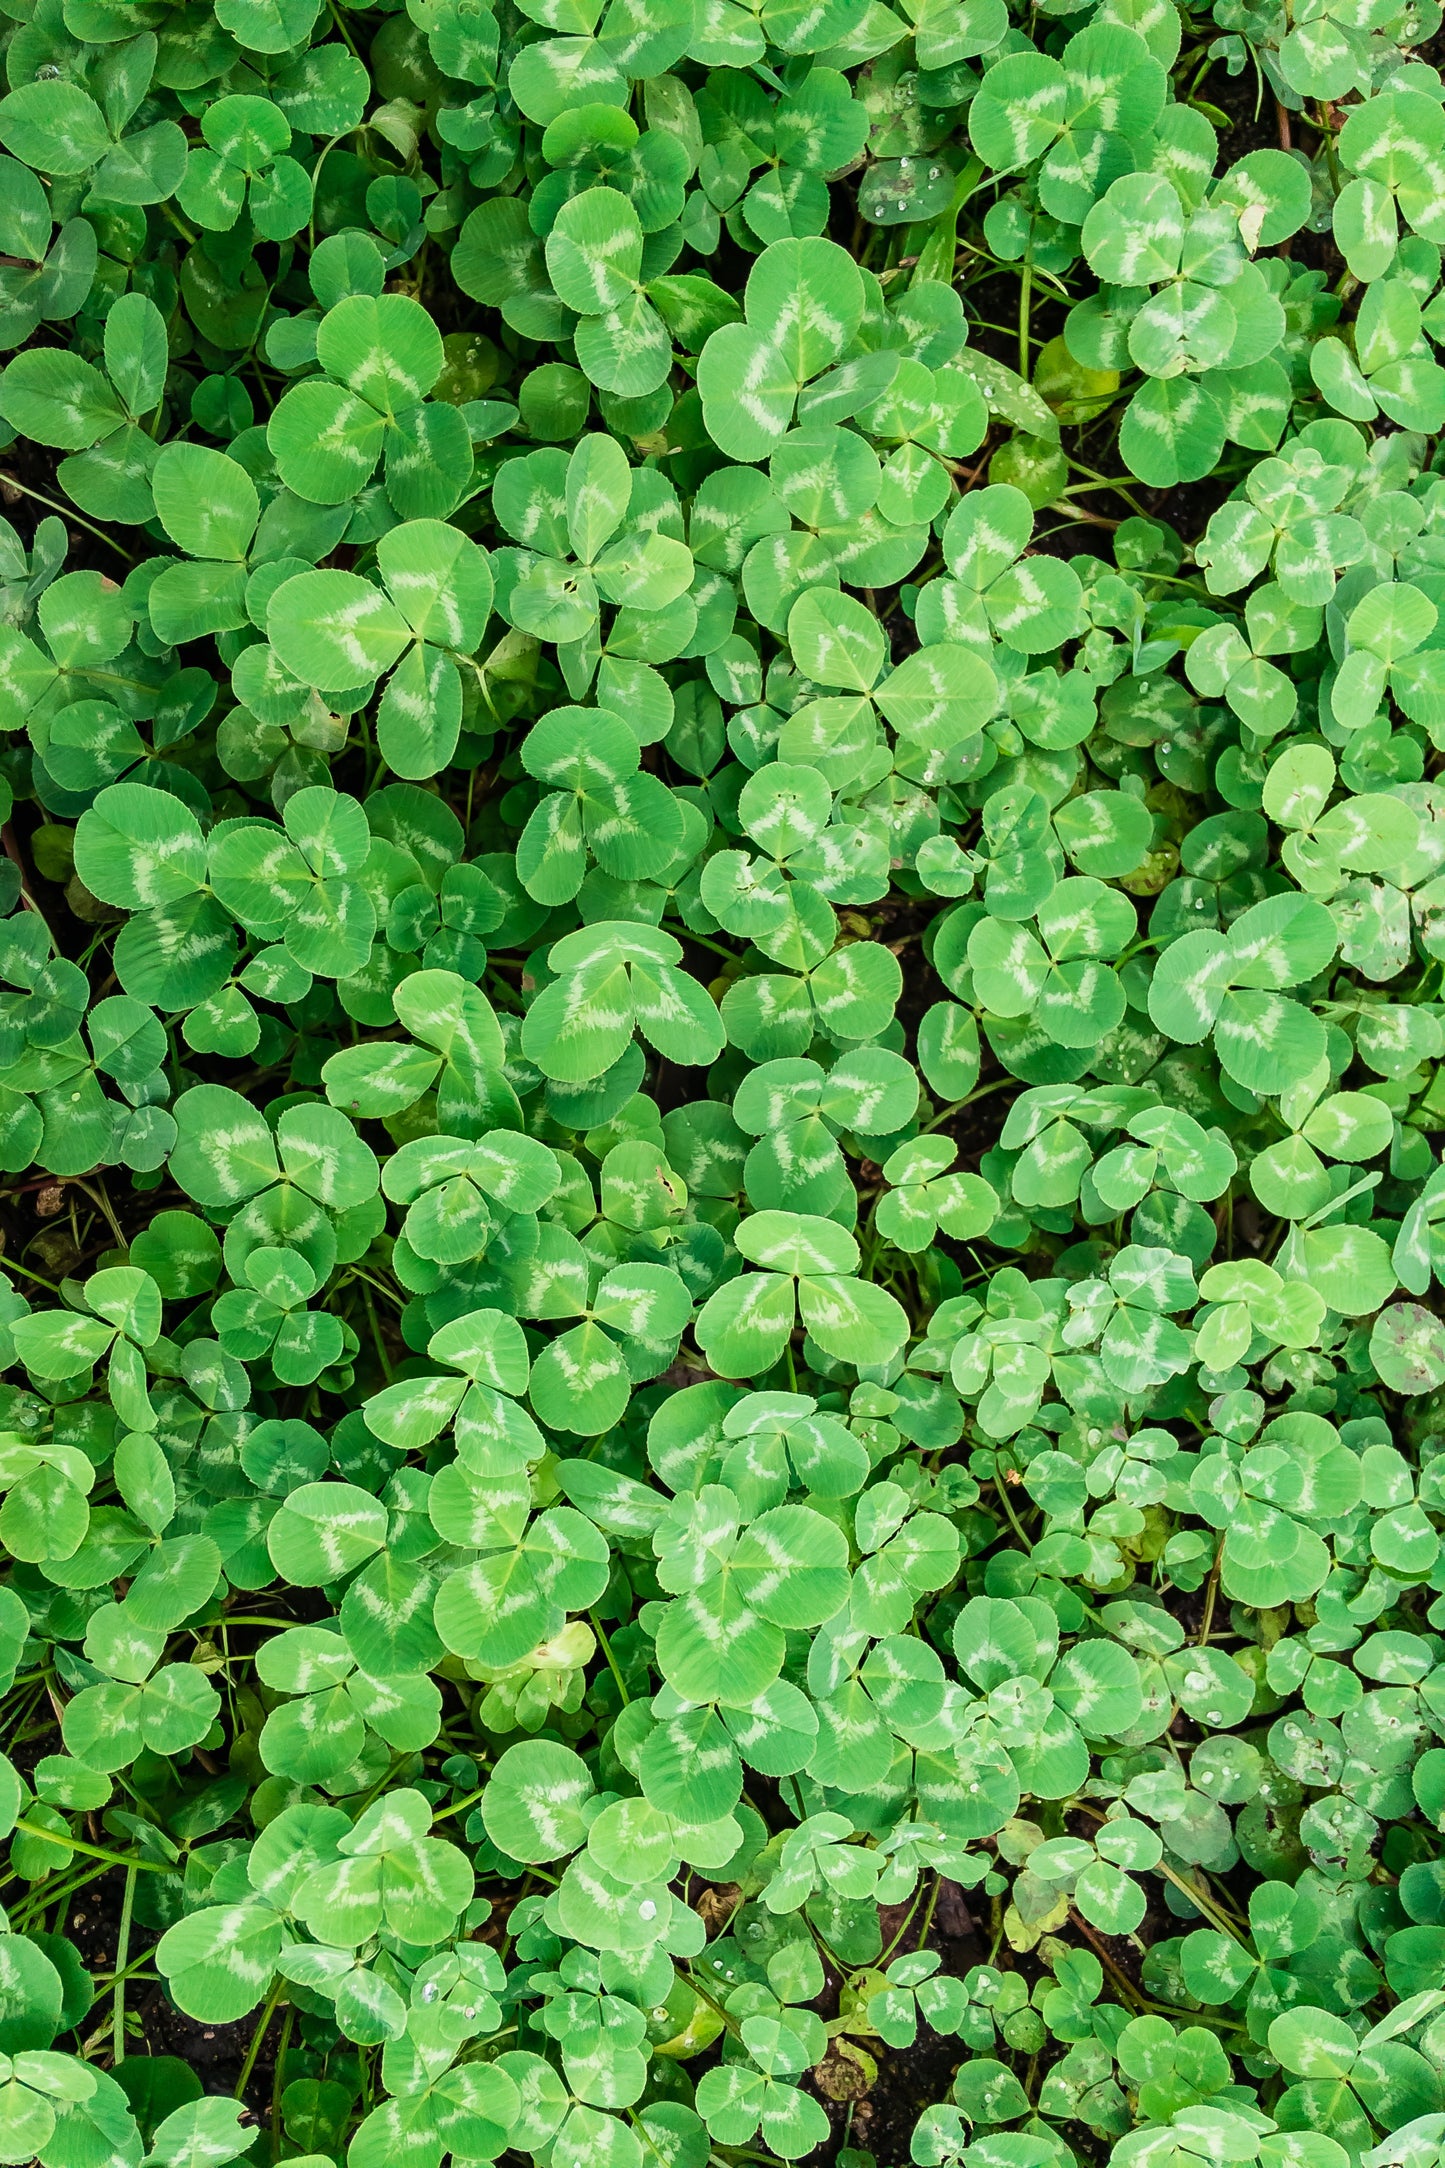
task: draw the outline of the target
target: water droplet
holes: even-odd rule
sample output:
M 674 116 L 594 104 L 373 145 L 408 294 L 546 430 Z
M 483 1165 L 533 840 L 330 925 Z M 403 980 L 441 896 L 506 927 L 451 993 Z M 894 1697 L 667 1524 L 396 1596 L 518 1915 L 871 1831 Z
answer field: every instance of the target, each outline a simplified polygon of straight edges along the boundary
M 649 1899 L 642 1902 L 639 1907 L 639 1916 L 645 1920 L 652 1920 L 657 1915 L 657 1907 L 654 1901 Z
M 440 1989 L 438 1983 L 434 1981 L 429 1981 L 424 1986 L 421 1993 L 421 1998 L 424 2003 L 430 2004 L 436 2002 L 440 1995 Z
M 928 176 L 931 181 L 937 181 L 941 176 L 941 169 L 935 166 L 930 168 Z

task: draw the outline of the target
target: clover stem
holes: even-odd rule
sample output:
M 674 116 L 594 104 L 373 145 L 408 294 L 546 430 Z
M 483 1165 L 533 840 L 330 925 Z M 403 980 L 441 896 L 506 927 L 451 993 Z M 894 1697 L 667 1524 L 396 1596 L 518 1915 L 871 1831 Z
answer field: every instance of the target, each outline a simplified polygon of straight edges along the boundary
M 1122 521 L 1074 505 L 1065 500 L 1060 500 L 1048 506 L 1048 510 L 1063 515 L 1065 523 L 1085 523 L 1116 531 Z
M 885 1967 L 908 1930 L 918 1909 L 923 1893 L 921 1884 L 893 1937 L 883 1949 L 875 1962 L 877 1969 L 881 1970 Z
M 485 1784 L 448 1808 L 436 1810 L 433 1815 L 433 1822 L 464 1812 L 481 1801 L 487 1788 Z
M 998 1090 L 1011 1086 L 1016 1086 L 1018 1080 L 1010 1075 L 979 1087 L 962 1099 L 947 1106 L 920 1131 L 921 1135 L 929 1134 L 968 1106 Z
M 1209 1575 L 1206 1591 L 1203 1619 L 1196 1644 L 1203 1648 L 1209 1643 L 1218 1589 L 1223 1547 L 1221 1542 Z
M 631 1699 L 616 1660 L 608 1637 L 594 1610 L 587 1614 L 617 1685 L 623 1706 L 628 1706 Z
M 127 1856 L 90 1844 L 70 1835 L 62 1835 L 21 1818 L 15 1824 L 16 1829 L 25 1834 L 87 1856 L 99 1859 L 113 1866 L 163 1873 L 171 1871 L 169 1865 L 146 1860 L 136 1855 Z
M 703 2002 L 707 2004 L 723 2022 L 726 2029 L 736 2034 L 739 2030 L 738 2020 L 725 2010 L 721 2004 L 702 1986 L 688 1966 L 687 1973 L 688 1983 Z
M 1019 372 L 1024 381 L 1028 382 L 1031 374 L 1030 355 L 1030 329 L 1032 294 L 1032 259 L 1026 256 L 1024 261 L 1020 286 L 1019 317 L 1018 335 L 1019 339 Z
M 1105 476 L 1070 455 L 1065 454 L 1066 462 L 1071 469 L 1088 477 L 1091 486 L 1112 489 L 1140 516 L 1148 516 L 1124 484 L 1122 478 L 1116 480 Z M 1079 493 L 1085 485 L 1069 484 L 1065 494 Z
M 1162 1860 L 1155 1870 L 1184 1894 L 1194 1906 L 1234 1941 L 1243 1942 L 1245 1937 L 1213 1895 L 1190 1882 Z M 1100 1823 L 1107 1819 L 1103 1811 L 1086 1800 L 1074 1800 L 1074 1810 L 1086 1813 Z
M 919 1930 L 918 1949 L 925 1947 L 942 1884 L 942 1876 L 935 1872 Z M 922 1892 L 921 1887 L 896 1934 L 875 1962 L 880 1970 L 891 1957 L 908 1930 L 917 1911 Z
M 282 1616 L 236 1615 L 227 1613 L 222 1622 L 225 1626 L 276 1627 L 285 1628 L 294 1622 Z
M 371 1283 L 363 1277 L 361 1280 L 363 1299 L 382 1372 L 388 1386 L 393 1380 L 393 1371 L 380 1330 Z
M 1001 1476 L 994 1479 L 994 1486 L 1007 1517 L 1015 1533 L 1026 1552 L 1031 1553 L 1032 1545 L 1020 1522 L 1009 1497 L 1006 1477 Z
M 281 2102 L 284 2062 L 289 2049 L 295 2014 L 295 2004 L 287 2003 L 281 2036 L 274 2064 L 270 2121 L 273 2157 L 280 2157 Z
M 329 153 L 348 136 L 357 131 L 353 128 L 347 128 L 338 133 L 325 144 L 317 158 L 311 172 L 312 195 L 312 207 L 308 230 L 308 250 L 313 252 L 316 244 L 316 192 L 321 172 Z
M 350 1276 L 373 1288 L 401 1308 L 405 1308 L 405 1302 L 397 1293 L 369 1275 L 352 1266 Z
M 338 8 L 335 4 L 335 0 L 328 0 L 328 9 L 335 26 L 354 57 L 359 58 L 356 46 Z
M 69 1177 L 71 1185 L 86 1194 L 102 1213 L 116 1239 L 118 1245 L 123 1249 L 127 1247 L 126 1239 L 107 1197 L 102 1179 L 97 1175 L 98 1189 L 92 1189 L 88 1183 L 75 1177 Z
M 168 200 L 161 205 L 163 213 L 184 237 L 189 245 L 195 246 L 199 238 L 173 210 Z
M 125 1981 L 136 1880 L 134 1865 L 127 1869 L 117 1941 L 115 1962 L 113 2038 L 112 2065 L 117 2065 L 125 2059 Z
M 134 557 L 101 528 L 84 518 L 71 507 L 62 504 L 21 482 L 8 473 L 2 473 L 0 479 L 6 489 L 12 489 L 84 528 L 113 549 L 129 564 L 135 563 Z
M 97 1986 L 114 1986 L 120 1978 L 130 1979 L 141 1973 L 146 1966 L 150 1964 L 153 1954 L 150 1949 L 129 1960 L 122 1972 L 96 1975 Z M 152 1974 L 152 1979 L 159 1976 Z
M 27 910 L 36 916 L 45 930 L 53 955 L 59 957 L 62 953 L 58 942 L 42 910 L 29 891 L 27 870 L 14 837 L 12 825 L 8 820 L 0 829 L 0 846 L 21 875 L 20 900 Z
M 279 1977 L 273 1984 L 252 2037 L 233 2095 L 238 2100 L 243 2099 L 258 2057 L 263 2038 L 282 1994 L 285 1983 Z
M 23 1931 L 53 1906 L 65 1906 L 79 1890 L 109 1871 L 109 1862 L 98 1866 L 94 1866 L 53 1888 L 42 1882 L 29 1902 L 18 1906 L 11 1917 L 15 1931 Z M 6 1885 L 15 1877 L 6 1877 Z
M 1125 2001 L 1138 2011 L 1146 2007 L 1145 1998 L 1114 1960 L 1080 1915 L 1076 1907 L 1070 1907 L 1070 1916 L 1073 1923 L 1085 1937 L 1106 1972 Z

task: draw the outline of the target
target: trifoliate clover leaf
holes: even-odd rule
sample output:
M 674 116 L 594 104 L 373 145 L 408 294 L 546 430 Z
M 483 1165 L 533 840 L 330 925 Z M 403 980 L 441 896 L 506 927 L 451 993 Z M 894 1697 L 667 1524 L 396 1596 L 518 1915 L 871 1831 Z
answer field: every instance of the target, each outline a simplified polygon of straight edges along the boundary
M 950 1139 L 926 1136 L 898 1147 L 883 1164 L 884 1181 L 893 1186 L 879 1201 L 876 1224 L 887 1240 L 910 1252 L 920 1251 L 934 1241 L 936 1228 L 957 1240 L 969 1240 L 986 1233 L 998 1212 L 998 1199 L 991 1186 L 980 1175 L 949 1171 L 958 1152 Z
M 810 381 L 839 362 L 862 317 L 863 297 L 858 271 L 845 251 L 830 241 L 813 237 L 775 242 L 763 252 L 750 272 L 744 299 L 746 323 L 721 327 L 708 338 L 699 364 L 698 383 L 711 435 L 728 456 L 750 462 L 765 458 L 790 427 L 799 394 Z M 861 407 L 884 387 L 861 377 L 853 397 Z M 850 398 L 840 383 L 841 414 L 851 410 Z
M 390 670 L 377 717 L 378 740 L 394 773 L 411 778 L 426 778 L 449 764 L 457 745 L 464 710 L 459 660 L 468 663 L 481 641 L 493 599 L 492 567 L 485 552 L 443 521 L 423 517 L 391 530 L 378 544 L 377 559 L 387 593 L 356 575 L 336 570 L 303 572 L 282 583 L 271 595 L 265 624 L 275 653 L 300 683 L 334 694 L 365 687 Z
M 292 129 L 276 105 L 256 96 L 232 95 L 209 106 L 202 119 L 203 144 L 191 150 L 176 196 L 186 215 L 208 231 L 227 231 L 234 227 L 245 206 L 258 236 L 271 241 L 287 240 L 305 224 L 311 210 L 307 172 L 289 153 Z
M 1077 575 L 1067 563 L 1053 556 L 1032 555 L 1018 563 L 1033 530 L 1033 512 L 1024 494 L 1005 483 L 970 492 L 951 513 L 942 540 L 951 580 L 935 585 L 940 617 L 929 616 L 929 636 L 955 639 L 985 650 L 992 633 L 1014 651 L 1033 654 L 1054 648 L 1076 633 L 1082 592 Z
M 1246 501 L 1227 504 L 1213 515 L 1195 557 L 1205 568 L 1210 593 L 1228 594 L 1248 585 L 1271 564 L 1281 591 L 1300 604 L 1326 603 L 1334 593 L 1336 569 L 1354 563 L 1364 553 L 1367 537 L 1357 521 L 1337 511 L 1353 480 L 1348 468 L 1327 465 L 1317 452 L 1301 449 L 1292 459 L 1265 459 L 1252 469 L 1246 483 Z
M 1421 328 L 1419 300 L 1403 280 L 1384 277 L 1366 288 L 1354 326 L 1354 354 L 1341 339 L 1329 337 L 1317 341 L 1310 351 L 1311 375 L 1333 410 L 1356 420 L 1369 420 L 1380 411 L 1402 426 L 1432 431 L 1445 419 L 1445 371 L 1432 357 Z
M 524 546 L 498 555 L 498 612 L 522 632 L 568 647 L 578 646 L 585 663 L 573 688 L 580 697 L 595 667 L 599 611 L 604 604 L 657 617 L 660 625 L 671 623 L 663 614 L 679 607 L 694 578 L 693 559 L 679 536 L 643 515 L 652 508 L 642 494 L 643 484 L 615 439 L 595 434 L 581 438 L 569 457 L 550 449 L 504 463 L 494 483 L 493 506 L 500 524 Z M 678 647 L 686 645 L 694 626 L 682 626 Z M 660 660 L 678 651 L 668 640 Z
M 1437 103 L 1415 90 L 1394 90 L 1373 98 L 1353 111 L 1341 133 L 1339 151 L 1345 170 L 1354 176 L 1337 196 L 1333 217 L 1336 238 L 1355 278 L 1376 279 L 1389 269 L 1397 250 L 1400 213 L 1414 230 L 1431 239 L 1440 222 L 1434 183 L 1445 144 L 1445 123 Z
M 340 504 L 357 495 L 382 461 L 386 492 L 397 514 L 404 520 L 441 519 L 461 500 L 471 478 L 471 441 L 462 412 L 445 401 L 427 399 L 443 368 L 441 335 L 420 302 L 404 294 L 352 294 L 336 303 L 316 326 L 316 357 L 325 375 L 295 385 L 284 393 L 267 424 L 267 442 L 283 481 L 301 497 L 318 504 Z
M 1271 898 L 1240 915 L 1227 935 L 1206 931 L 1187 934 L 1163 952 L 1150 987 L 1150 1015 L 1160 1030 L 1182 1043 L 1196 1044 L 1213 1030 L 1220 1060 L 1230 1075 L 1251 1090 L 1274 1091 L 1311 1073 L 1324 1052 L 1324 1030 L 1315 1015 L 1283 992 L 1310 978 L 1330 961 L 1339 936 L 1323 907 L 1297 895 Z
M 767 1370 L 783 1351 L 798 1319 L 821 1348 L 845 1361 L 886 1362 L 907 1337 L 906 1313 L 887 1291 L 853 1278 L 859 1263 L 858 1245 L 845 1230 L 815 1216 L 775 1210 L 758 1213 L 740 1226 L 735 1239 L 745 1258 L 764 1269 L 729 1282 L 708 1299 L 697 1319 L 697 1336 L 714 1369 L 726 1376 L 748 1376 Z
M 710 996 L 677 969 L 682 948 L 670 935 L 647 927 L 612 923 L 588 928 L 553 945 L 547 961 L 556 978 L 538 996 L 524 1021 L 522 1049 L 549 1077 L 578 1082 L 601 1075 L 622 1055 L 636 1028 L 666 1059 L 695 1066 L 715 1058 L 723 1042 L 723 1027 Z

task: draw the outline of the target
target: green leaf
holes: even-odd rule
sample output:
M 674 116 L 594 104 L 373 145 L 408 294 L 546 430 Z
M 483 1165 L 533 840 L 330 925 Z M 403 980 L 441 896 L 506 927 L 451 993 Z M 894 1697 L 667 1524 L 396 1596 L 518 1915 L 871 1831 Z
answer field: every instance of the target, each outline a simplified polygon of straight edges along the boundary
M 272 594 L 267 615 L 267 633 L 282 663 L 304 684 L 313 684 L 322 692 L 334 692 L 368 686 L 395 662 L 409 642 L 410 631 L 404 618 L 381 591 L 352 573 L 328 570 L 302 573 L 284 583 Z

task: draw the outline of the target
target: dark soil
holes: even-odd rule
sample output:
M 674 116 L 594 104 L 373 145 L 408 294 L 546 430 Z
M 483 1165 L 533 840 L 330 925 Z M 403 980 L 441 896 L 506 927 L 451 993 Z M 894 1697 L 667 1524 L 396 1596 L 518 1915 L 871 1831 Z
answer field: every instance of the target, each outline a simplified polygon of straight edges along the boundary
M 953 2077 L 967 2053 L 957 2039 L 940 2036 L 922 2025 L 916 2042 L 907 2050 L 891 2051 L 877 2042 L 868 2043 L 878 2063 L 879 2077 L 866 2096 L 853 2106 L 847 2143 L 871 2151 L 885 2168 L 908 2160 L 911 2134 L 923 2108 L 948 2099 Z M 964 1890 L 955 1883 L 943 1881 L 926 1945 L 940 1953 L 943 1973 L 959 1977 L 986 1960 L 989 1951 L 978 1937 Z M 887 1949 L 907 1914 L 907 1906 L 880 1907 L 880 1924 Z M 903 1935 L 892 1955 L 901 1955 L 920 1946 L 916 1924 Z M 830 2106 L 830 2120 L 837 2120 L 838 2105 Z
M 939 2035 L 924 2024 L 908 2049 L 891 2050 L 875 2037 L 861 2035 L 851 2044 L 846 2033 L 834 2039 L 823 2064 L 809 2082 L 829 2117 L 832 2138 L 808 2159 L 829 2162 L 842 2146 L 867 2151 L 885 2168 L 908 2162 L 910 2137 L 923 2108 L 948 2099 L 954 2076 L 968 2054 L 958 2039 Z M 960 1977 L 987 1958 L 987 1948 L 978 1937 L 963 1888 L 945 1879 L 941 1883 L 925 1946 L 941 1955 L 943 1973 Z M 919 1948 L 922 1911 L 910 1903 L 879 1907 L 885 1954 L 890 1960 Z M 835 2015 L 837 1982 L 831 1980 L 822 2007 L 826 2018 Z M 872 2082 L 861 2060 L 849 2051 L 853 2043 L 877 2068 Z
M 177 2056 L 196 2072 L 207 2094 L 234 2094 L 258 2022 L 259 2012 L 228 2026 L 206 2026 L 176 2010 L 159 1981 L 143 1971 L 127 1981 L 124 2002 L 128 2054 Z M 124 1880 L 118 1869 L 81 1888 L 66 1910 L 62 1928 L 93 1976 L 107 1976 L 114 1971 L 120 1925 Z M 242 2096 L 258 2121 L 270 2116 L 276 2056 L 285 2015 L 276 2010 Z M 102 2032 L 108 2052 L 114 2000 L 109 1987 L 100 1994 L 73 2037 L 77 2044 Z M 160 1936 L 132 1921 L 126 1963 L 133 1964 L 153 1947 Z M 40 1743 L 40 1752 L 59 1751 L 58 1735 Z
M 1237 75 L 1230 75 L 1224 61 L 1215 61 L 1199 81 L 1195 93 L 1196 103 L 1213 109 L 1209 116 L 1219 132 L 1221 162 L 1231 165 L 1255 149 L 1282 147 L 1281 124 L 1273 97 L 1254 69 L 1247 67 Z M 1221 126 L 1218 115 L 1224 115 L 1225 125 Z
M 136 2005 L 144 2053 L 174 2055 L 187 2063 L 201 2080 L 206 2094 L 234 2094 L 258 2021 L 258 2013 L 227 2026 L 203 2026 L 179 2012 L 159 1986 L 152 1987 Z M 278 2008 L 272 2015 L 266 2034 L 242 2096 L 253 2118 L 260 2123 L 270 2117 L 275 2075 L 275 2062 L 284 2024 L 284 2012 Z
M 120 527 L 100 527 L 99 533 L 83 525 L 56 478 L 56 469 L 65 455 L 23 438 L 19 438 L 0 454 L 0 509 L 28 548 L 39 522 L 54 515 L 64 520 L 70 544 L 65 570 L 97 570 L 118 583 L 124 580 L 133 562 L 150 552 L 146 542 L 136 548 L 137 530 Z

